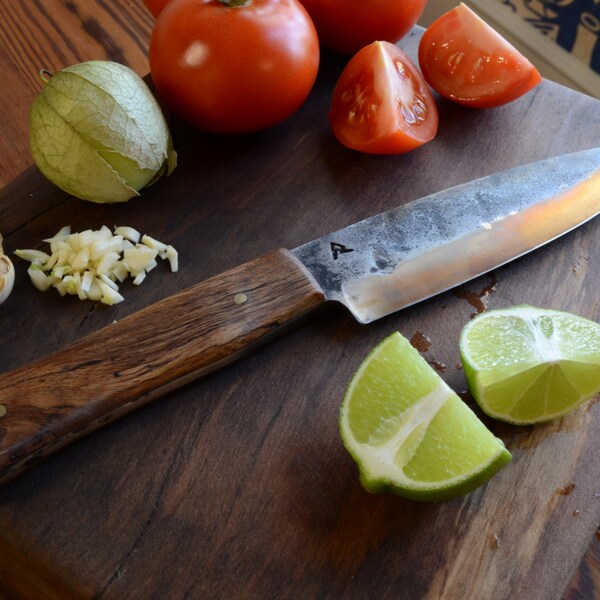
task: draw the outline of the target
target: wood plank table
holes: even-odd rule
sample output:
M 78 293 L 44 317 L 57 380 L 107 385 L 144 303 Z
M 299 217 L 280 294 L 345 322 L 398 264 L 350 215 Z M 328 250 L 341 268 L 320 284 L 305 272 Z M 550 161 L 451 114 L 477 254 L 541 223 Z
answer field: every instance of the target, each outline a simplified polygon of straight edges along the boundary
M 405 598 L 586 599 L 600 596 L 600 462 L 600 403 L 591 401 L 570 416 L 544 426 L 519 429 L 485 421 L 513 452 L 513 462 L 485 486 L 462 498 L 439 504 L 420 504 L 389 495 L 368 495 L 359 487 L 355 470 L 337 435 L 337 414 L 347 380 L 369 349 L 391 331 L 429 336 L 432 345 L 424 354 L 456 391 L 465 391 L 464 375 L 458 367 L 457 335 L 476 310 L 527 303 L 569 310 L 599 321 L 600 248 L 598 223 L 592 221 L 559 241 L 467 285 L 366 327 L 336 309 L 328 310 L 258 352 L 79 441 L 0 490 L 0 597 L 8 599 L 79 598 Z M 346 151 L 332 138 L 327 121 L 328 99 L 344 59 L 324 53 L 319 79 L 305 106 L 286 123 L 256 135 L 228 138 L 201 134 L 175 119 L 171 121 L 180 164 L 176 172 L 124 206 L 100 206 L 72 199 L 46 181 L 32 165 L 27 145 L 27 109 L 40 88 L 38 68 L 55 69 L 85 60 L 106 58 L 126 63 L 142 75 L 148 72 L 146 50 L 153 21 L 140 0 L 61 0 L 54 2 L 0 0 L 0 184 L 0 227 L 7 251 L 35 246 L 66 223 L 78 229 L 116 223 L 131 225 L 178 247 L 182 266 L 177 275 L 158 268 L 140 288 L 125 287 L 126 302 L 111 308 L 37 292 L 28 282 L 23 263 L 17 262 L 16 290 L 0 310 L 0 371 L 10 370 L 209 276 L 278 247 L 292 247 L 374 213 L 463 181 L 525 162 L 600 145 L 600 102 L 547 81 L 516 103 L 495 110 L 471 111 L 440 101 L 440 129 L 436 140 L 416 151 L 400 157 L 372 157 Z M 401 43 L 414 58 L 418 29 Z

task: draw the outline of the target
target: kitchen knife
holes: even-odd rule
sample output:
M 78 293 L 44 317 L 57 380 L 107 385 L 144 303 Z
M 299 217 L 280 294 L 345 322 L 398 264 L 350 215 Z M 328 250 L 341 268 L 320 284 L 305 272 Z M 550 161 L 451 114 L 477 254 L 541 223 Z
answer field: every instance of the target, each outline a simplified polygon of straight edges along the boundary
M 228 363 L 284 330 L 286 326 L 330 300 L 344 305 L 362 323 L 369 322 L 472 279 L 553 240 L 600 213 L 600 147 L 529 164 L 454 187 L 372 217 L 290 251 L 277 250 L 184 290 L 83 338 L 53 354 L 0 376 L 0 482 L 6 482 L 69 442 L 162 395 Z

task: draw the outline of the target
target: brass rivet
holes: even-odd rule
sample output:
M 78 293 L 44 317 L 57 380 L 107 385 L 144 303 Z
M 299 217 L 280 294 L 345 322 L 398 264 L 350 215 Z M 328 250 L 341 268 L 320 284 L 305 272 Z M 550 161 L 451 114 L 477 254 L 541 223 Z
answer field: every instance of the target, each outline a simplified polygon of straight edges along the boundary
M 235 304 L 239 305 L 243 304 L 247 302 L 248 298 L 245 294 L 241 293 L 239 293 L 234 296 L 233 300 Z
M 7 409 L 6 405 L 2 404 L 0 404 L 0 418 L 5 416 L 7 413 Z

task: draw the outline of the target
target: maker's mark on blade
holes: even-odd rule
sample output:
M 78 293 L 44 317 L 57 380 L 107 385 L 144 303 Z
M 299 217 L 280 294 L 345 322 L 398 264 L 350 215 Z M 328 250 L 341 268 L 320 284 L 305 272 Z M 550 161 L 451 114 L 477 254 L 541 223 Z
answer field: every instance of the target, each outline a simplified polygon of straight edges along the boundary
M 330 247 L 333 260 L 338 260 L 339 256 L 342 254 L 350 253 L 354 251 L 354 249 L 348 247 L 343 244 L 335 242 L 330 242 Z

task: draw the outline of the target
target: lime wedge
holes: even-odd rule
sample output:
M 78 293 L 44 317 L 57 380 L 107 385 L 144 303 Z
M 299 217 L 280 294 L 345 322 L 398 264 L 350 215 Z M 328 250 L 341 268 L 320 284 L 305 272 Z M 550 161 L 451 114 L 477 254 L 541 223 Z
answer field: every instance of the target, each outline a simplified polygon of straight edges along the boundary
M 528 306 L 517 306 L 511 308 L 488 311 L 475 318 L 464 327 L 460 339 L 460 350 L 466 377 L 471 393 L 483 410 L 492 417 L 514 424 L 531 424 L 550 420 L 566 414 L 600 391 L 600 325 L 594 322 L 573 314 Z
M 361 485 L 369 492 L 389 491 L 418 500 L 444 500 L 469 492 L 485 482 L 510 460 L 511 456 L 502 442 L 491 433 L 468 407 L 444 382 L 406 338 L 396 332 L 385 339 L 364 360 L 351 380 L 340 411 L 340 433 L 345 447 L 358 465 Z

